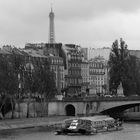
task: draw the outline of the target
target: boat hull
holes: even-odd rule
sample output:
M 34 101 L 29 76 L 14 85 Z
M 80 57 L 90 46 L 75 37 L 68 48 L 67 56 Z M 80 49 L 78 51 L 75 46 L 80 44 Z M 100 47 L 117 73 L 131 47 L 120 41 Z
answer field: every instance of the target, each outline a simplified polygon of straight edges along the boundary
M 99 133 L 106 132 L 119 131 L 123 129 L 123 127 L 112 127 L 114 128 L 102 129 L 96 129 L 96 132 L 95 130 L 93 131 L 81 130 L 83 129 L 79 130 L 71 130 L 65 129 L 56 131 L 55 134 L 56 135 L 75 135 L 79 134 L 84 135 L 91 135 Z
M 62 129 L 63 130 L 59 130 L 55 132 L 55 135 L 61 135 L 74 134 L 83 134 L 81 135 L 93 134 L 97 132 L 92 132 L 87 130 L 81 129 L 77 130 L 76 128 L 76 130 Z

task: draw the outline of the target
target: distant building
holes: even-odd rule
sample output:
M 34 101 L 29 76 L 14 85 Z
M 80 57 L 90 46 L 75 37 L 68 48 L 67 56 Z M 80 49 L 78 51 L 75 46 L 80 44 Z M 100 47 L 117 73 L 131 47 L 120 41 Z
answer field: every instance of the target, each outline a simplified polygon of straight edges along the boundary
M 38 50 L 30 49 L 22 49 L 22 52 L 24 56 L 26 68 L 26 70 L 31 71 L 34 69 L 35 69 L 44 63 L 45 63 L 46 60 L 47 62 L 47 57 L 41 53 L 40 54 Z
M 66 62 L 68 67 L 67 68 L 68 72 L 67 70 L 67 75 L 65 75 L 65 78 L 67 90 L 67 95 L 70 96 L 77 96 L 81 93 L 82 83 L 81 67 L 82 59 L 82 54 L 80 50 L 80 47 L 76 45 L 72 44 L 66 44 L 64 47 L 65 52 L 66 54 L 67 62 Z
M 89 79 L 90 85 L 90 90 L 91 90 L 90 94 L 97 95 L 95 94 L 103 95 L 107 92 L 108 84 L 108 71 L 107 64 L 104 58 L 102 57 L 96 57 L 96 58 L 89 60 L 89 75 L 90 79 L 89 77 L 90 81 Z M 93 92 L 95 93 L 92 93 Z
M 50 70 L 54 72 L 55 74 L 56 87 L 57 87 L 59 94 L 61 94 L 61 89 L 63 89 L 65 84 L 64 73 L 64 68 L 63 59 L 61 57 L 53 56 L 48 56 L 48 58 L 47 58 L 50 65 Z
M 58 90 L 59 94 L 61 94 L 61 91 L 64 87 L 64 82 L 65 84 L 64 77 L 64 59 L 61 54 L 62 54 L 62 44 L 60 43 L 56 43 L 52 44 L 48 43 L 27 43 L 25 47 L 24 52 L 28 53 L 28 54 L 33 57 L 31 58 L 36 58 L 36 60 L 38 56 L 42 62 L 45 58 L 49 63 L 50 67 L 50 71 L 51 69 L 55 74 L 55 80 L 56 86 Z
M 2 50 L 6 52 L 12 52 L 13 46 L 9 45 L 4 45 L 3 47 L 2 45 Z
M 103 48 L 96 48 L 98 49 L 93 48 L 89 48 L 88 51 L 88 60 L 90 60 L 90 59 L 100 56 L 98 57 L 102 57 L 106 60 L 109 60 L 109 56 L 111 51 L 111 48 L 105 47 Z
M 129 50 L 129 54 L 135 56 L 136 56 L 137 60 L 140 60 L 140 50 Z
M 82 60 L 81 66 L 81 70 L 82 82 L 82 91 L 80 92 L 87 93 L 88 95 L 87 91 L 89 88 L 89 64 L 87 60 Z
M 44 48 L 43 49 L 44 53 L 47 57 L 49 55 L 56 56 L 60 56 L 61 51 L 62 47 L 62 43 L 53 43 L 55 44 L 46 43 Z
M 26 43 L 25 45 L 25 49 L 35 49 L 36 50 L 41 49 L 45 47 L 45 43 Z
M 88 60 L 88 48 L 81 48 L 81 52 L 83 53 L 83 56 L 85 60 Z

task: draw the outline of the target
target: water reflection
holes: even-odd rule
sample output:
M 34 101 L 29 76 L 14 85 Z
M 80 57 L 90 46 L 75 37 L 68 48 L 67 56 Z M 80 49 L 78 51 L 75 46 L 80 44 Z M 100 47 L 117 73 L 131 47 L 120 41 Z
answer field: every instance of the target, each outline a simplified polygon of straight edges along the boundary
M 0 140 L 139 140 L 140 136 L 140 121 L 138 124 L 138 122 L 136 123 L 125 123 L 124 126 L 124 130 L 120 131 L 108 132 L 103 133 L 99 133 L 95 135 L 85 136 L 80 135 L 78 136 L 71 136 L 61 135 L 57 136 L 52 133 L 54 132 L 46 132 L 48 131 L 44 128 L 25 129 L 17 130 L 8 131 L 4 131 L 0 133 Z

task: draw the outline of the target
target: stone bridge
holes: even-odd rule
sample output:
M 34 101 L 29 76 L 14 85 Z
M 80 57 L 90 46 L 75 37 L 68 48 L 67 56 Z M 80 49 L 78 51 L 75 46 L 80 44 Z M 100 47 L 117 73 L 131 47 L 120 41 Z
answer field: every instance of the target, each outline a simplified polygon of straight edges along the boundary
M 135 106 L 139 106 L 140 104 L 140 97 L 104 97 L 98 97 L 94 98 L 96 97 L 92 98 L 80 98 L 68 99 L 64 99 L 60 101 L 56 100 L 52 101 L 50 101 L 48 107 L 49 115 L 66 115 L 70 116 L 85 115 L 96 114 L 101 113 L 105 114 L 116 113 L 120 113 L 127 109 Z

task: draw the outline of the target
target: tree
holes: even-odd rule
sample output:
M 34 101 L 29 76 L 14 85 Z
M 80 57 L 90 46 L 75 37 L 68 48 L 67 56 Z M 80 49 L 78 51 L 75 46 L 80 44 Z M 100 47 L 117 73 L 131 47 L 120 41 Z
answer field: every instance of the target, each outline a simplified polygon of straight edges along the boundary
M 111 91 L 113 95 L 114 93 L 116 96 L 117 92 L 117 88 L 121 82 L 124 90 L 124 95 L 128 96 L 138 94 L 138 90 L 140 85 L 140 79 L 139 81 L 140 73 L 139 69 L 140 67 L 140 63 L 137 63 L 137 60 L 135 56 L 131 56 L 128 51 L 127 46 L 123 40 L 121 38 L 119 43 L 117 40 L 114 42 L 113 42 L 109 60 L 109 65 L 110 71 L 109 69 L 110 78 L 109 82 L 110 86 L 110 91 Z
M 25 84 L 24 85 L 25 91 L 28 95 L 27 112 L 27 117 L 29 117 L 29 106 L 31 98 L 37 98 L 32 96 L 38 93 L 39 100 L 41 101 L 42 109 L 42 114 L 44 110 L 44 108 L 47 109 L 47 107 L 44 107 L 44 104 L 48 105 L 48 100 L 54 98 L 55 96 L 55 92 L 54 92 L 56 88 L 55 86 L 54 73 L 50 71 L 50 67 L 48 61 L 47 63 L 47 59 L 46 61 L 42 62 L 44 61 L 37 63 L 39 62 L 35 62 L 39 65 L 34 65 L 33 67 L 31 62 L 26 69 L 24 81 Z
M 29 62 L 26 66 L 24 74 L 24 90 L 25 94 L 28 99 L 27 104 L 27 112 L 26 116 L 28 119 L 29 115 L 29 105 L 31 101 L 31 97 L 33 92 L 33 87 L 34 79 L 33 78 L 34 68 L 31 62 Z
M 19 54 L 17 54 L 13 51 L 12 57 L 13 59 L 13 67 L 15 71 L 14 70 L 16 77 L 16 79 L 18 82 L 16 94 L 16 99 L 15 97 L 17 104 L 18 102 L 19 119 L 20 117 L 20 101 L 22 97 L 21 93 L 23 88 L 23 83 L 24 71 L 25 65 L 24 60 L 24 56 Z
M 42 104 L 46 103 L 47 107 L 45 108 L 48 108 L 48 101 L 53 98 L 55 97 L 56 86 L 54 76 L 54 72 L 50 71 L 50 66 L 48 62 L 46 60 L 45 62 L 41 62 L 43 63 L 39 65 L 36 69 L 33 74 L 33 92 L 35 92 L 39 93 L 39 94 L 41 97 L 41 103 L 44 103 Z M 42 113 L 43 111 L 43 106 L 42 108 Z
M 129 67 L 127 68 L 129 68 L 126 74 L 127 76 L 127 78 L 126 82 L 124 86 L 125 93 L 127 93 L 127 95 L 140 95 L 140 91 L 139 93 L 140 89 L 140 61 L 135 57 L 137 56 L 134 56 L 130 55 L 128 62 Z
M 134 73 L 132 74 L 135 74 L 136 80 L 136 86 L 137 90 L 136 88 L 136 94 L 140 96 L 140 60 L 137 60 L 135 56 L 135 58 L 137 63 L 136 64 L 136 69 Z M 133 69 L 132 68 L 132 70 L 133 70 Z
M 126 73 L 128 69 L 128 65 L 127 60 L 128 62 L 129 54 L 127 48 L 127 46 L 123 40 L 121 38 L 120 40 L 120 44 L 117 39 L 112 45 L 112 49 L 110 55 L 109 62 L 108 62 L 110 70 L 109 69 L 110 78 L 109 82 L 110 86 L 110 91 L 113 92 L 111 93 L 116 95 L 117 93 L 117 89 L 121 81 L 122 82 L 124 86 L 124 84 L 127 77 L 126 78 Z
M 14 104 L 15 94 L 17 90 L 17 88 L 18 82 L 17 82 L 15 73 L 13 65 L 13 58 L 12 60 L 10 56 L 4 57 L 6 56 L 1 55 L 0 58 L 0 91 L 2 95 L 3 101 L 1 104 L 0 111 L 3 110 L 2 112 L 3 116 L 8 112 L 10 108 L 7 111 L 6 104 L 7 98 L 11 99 L 10 100 L 10 103 L 12 111 L 12 119 L 14 116 L 13 117 L 14 113 Z

